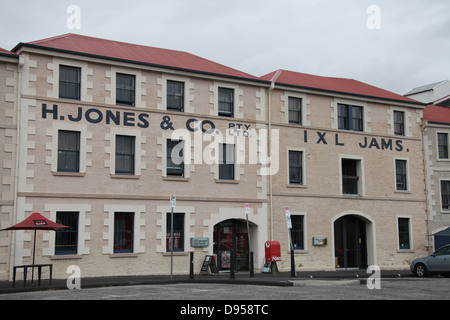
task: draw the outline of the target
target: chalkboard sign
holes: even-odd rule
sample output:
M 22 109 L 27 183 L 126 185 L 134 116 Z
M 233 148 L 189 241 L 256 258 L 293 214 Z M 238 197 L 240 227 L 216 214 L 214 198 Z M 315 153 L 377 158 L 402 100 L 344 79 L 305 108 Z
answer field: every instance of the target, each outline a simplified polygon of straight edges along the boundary
M 208 272 L 207 271 L 209 266 L 211 273 L 218 273 L 217 266 L 216 267 L 215 257 L 212 255 L 206 255 L 201 269 L 200 274 Z

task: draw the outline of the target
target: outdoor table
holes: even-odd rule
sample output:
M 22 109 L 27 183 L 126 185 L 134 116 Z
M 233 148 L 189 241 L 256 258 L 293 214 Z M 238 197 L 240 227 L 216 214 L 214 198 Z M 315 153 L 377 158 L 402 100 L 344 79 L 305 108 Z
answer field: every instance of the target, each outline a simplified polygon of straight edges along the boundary
M 52 282 L 52 275 L 53 265 L 51 264 L 37 264 L 33 265 L 26 265 L 14 266 L 13 269 L 13 289 L 15 286 L 16 275 L 16 271 L 19 267 L 24 269 L 24 286 L 26 286 L 27 275 L 27 271 L 30 267 L 34 269 L 36 266 L 38 269 L 38 286 L 42 285 L 41 284 L 41 278 L 42 268 L 45 267 L 49 267 L 50 275 L 50 285 Z M 32 281 L 33 283 L 33 278 Z

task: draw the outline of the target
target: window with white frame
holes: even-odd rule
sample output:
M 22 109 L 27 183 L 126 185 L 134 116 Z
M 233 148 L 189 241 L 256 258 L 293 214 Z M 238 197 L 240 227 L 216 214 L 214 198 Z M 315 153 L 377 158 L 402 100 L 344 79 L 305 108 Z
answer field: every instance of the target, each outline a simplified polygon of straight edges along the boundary
M 411 248 L 411 244 L 410 223 L 410 218 L 404 217 L 399 217 L 397 222 L 398 224 L 398 237 L 399 243 L 398 243 L 400 251 L 401 250 L 410 250 Z
M 437 133 L 438 153 L 438 159 L 445 159 L 445 160 L 449 159 L 448 144 L 448 133 Z
M 401 159 L 396 159 L 395 162 L 396 185 L 396 190 L 399 191 L 404 191 L 408 190 L 408 167 L 407 160 Z

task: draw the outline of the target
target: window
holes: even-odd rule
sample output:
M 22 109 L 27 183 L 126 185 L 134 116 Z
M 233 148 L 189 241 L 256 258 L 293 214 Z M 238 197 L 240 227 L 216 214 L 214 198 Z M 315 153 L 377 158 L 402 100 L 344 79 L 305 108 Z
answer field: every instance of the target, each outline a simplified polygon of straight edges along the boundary
M 173 251 L 179 251 L 184 252 L 184 213 L 173 213 Z M 168 212 L 166 222 L 167 220 L 166 229 L 166 251 L 169 252 L 171 251 L 170 241 L 171 235 L 171 214 L 172 213 Z
M 166 163 L 167 170 L 166 174 L 169 176 L 184 177 L 184 164 L 183 151 L 184 141 L 173 141 L 169 139 L 167 141 L 167 165 Z
M 304 250 L 304 216 L 302 215 L 291 215 L 291 220 L 292 226 L 291 233 L 293 249 L 296 250 Z
M 234 158 L 235 160 L 234 152 L 234 148 L 235 146 L 231 144 L 219 144 L 219 179 L 232 180 L 234 180 Z
M 302 161 L 303 153 L 300 151 L 294 151 L 290 150 L 289 153 L 289 184 L 295 184 L 302 185 L 303 183 L 303 170 Z
M 72 131 L 58 130 L 58 172 L 79 172 L 80 145 L 80 132 Z
M 394 114 L 394 134 L 397 135 L 404 136 L 405 133 L 404 128 L 404 112 L 398 111 L 394 111 L 393 116 Z
M 80 100 L 80 86 L 81 72 L 81 68 L 60 65 L 59 72 L 59 98 L 64 98 L 71 99 Z
M 78 222 L 79 212 L 56 212 L 56 222 L 63 225 L 68 226 L 69 228 L 57 230 L 55 237 L 55 255 L 62 255 L 77 254 L 78 234 Z
M 219 116 L 224 116 L 233 117 L 234 111 L 234 89 L 222 88 L 218 87 L 218 112 Z
M 118 105 L 131 106 L 135 106 L 135 75 L 122 74 L 118 73 L 116 75 L 116 104 Z
M 448 148 L 448 134 L 446 133 L 438 133 L 438 153 L 439 159 L 449 159 Z
M 346 159 L 342 159 L 342 190 L 343 194 L 358 195 L 359 193 L 358 187 L 359 183 L 359 176 L 358 172 L 359 164 L 360 160 Z
M 435 252 L 433 253 L 435 257 L 436 256 L 450 255 L 450 247 L 446 246 L 444 247 L 443 247 L 439 249 Z
M 398 227 L 399 245 L 399 249 L 402 250 L 406 250 L 410 249 L 410 219 L 408 218 L 398 218 Z
M 355 131 L 363 131 L 363 107 L 348 105 L 342 104 L 338 104 L 338 127 L 339 129 Z
M 133 252 L 133 245 L 134 213 L 124 212 L 115 212 L 114 217 L 114 253 L 128 253 Z
M 441 181 L 441 202 L 442 210 L 449 210 L 450 208 L 450 181 Z
M 167 84 L 167 110 L 178 111 L 184 112 L 184 84 L 183 82 L 173 81 L 169 81 L 168 79 Z
M 134 175 L 135 153 L 135 137 L 131 136 L 127 136 L 117 135 L 116 138 L 116 143 L 115 174 L 123 174 Z
M 289 123 L 300 124 L 302 123 L 302 114 L 301 116 L 302 110 L 302 99 L 300 98 L 289 97 L 288 101 L 289 111 Z
M 405 160 L 395 160 L 396 176 L 396 190 L 404 191 L 408 189 L 407 182 L 407 161 Z

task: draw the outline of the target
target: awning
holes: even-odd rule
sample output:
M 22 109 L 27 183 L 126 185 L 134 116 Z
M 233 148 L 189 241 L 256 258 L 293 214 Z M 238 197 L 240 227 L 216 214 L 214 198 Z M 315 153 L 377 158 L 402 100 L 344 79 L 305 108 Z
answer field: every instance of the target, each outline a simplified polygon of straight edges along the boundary
M 450 227 L 448 228 L 443 230 L 437 233 L 433 234 L 433 236 L 450 236 Z

